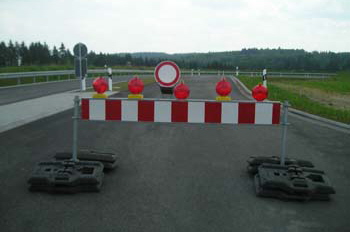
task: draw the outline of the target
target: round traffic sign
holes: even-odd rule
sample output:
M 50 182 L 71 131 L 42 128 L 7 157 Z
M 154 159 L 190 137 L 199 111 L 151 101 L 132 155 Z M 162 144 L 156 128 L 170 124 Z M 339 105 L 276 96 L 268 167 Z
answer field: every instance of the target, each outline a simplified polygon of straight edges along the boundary
M 171 87 L 175 85 L 180 79 L 180 75 L 181 75 L 179 67 L 174 62 L 170 61 L 164 61 L 160 63 L 159 63 L 155 69 L 155 73 L 154 73 L 156 81 L 157 81 L 160 86 L 167 87 Z
M 73 49 L 73 52 L 76 57 L 86 57 L 87 53 L 87 49 L 86 45 L 82 43 L 79 43 L 75 45 Z

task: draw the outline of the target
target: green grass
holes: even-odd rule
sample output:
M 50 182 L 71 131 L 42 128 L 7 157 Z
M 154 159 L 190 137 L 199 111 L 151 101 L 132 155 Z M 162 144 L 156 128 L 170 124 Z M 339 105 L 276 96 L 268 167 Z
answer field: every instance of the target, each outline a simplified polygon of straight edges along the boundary
M 317 115 L 334 120 L 346 123 L 350 123 L 350 110 L 337 109 L 312 100 L 307 97 L 308 96 L 298 94 L 278 87 L 273 85 L 273 81 L 268 83 L 269 93 L 269 100 L 274 100 L 282 102 L 288 100 L 292 107 L 309 113 Z M 247 77 L 240 76 L 239 79 L 250 89 L 251 89 L 260 82 L 261 82 L 261 78 Z M 340 87 L 334 87 L 334 90 L 341 89 Z M 341 85 L 335 83 L 334 86 Z M 318 86 L 317 84 L 313 87 Z M 297 83 L 303 84 L 299 82 Z
M 270 78 L 269 81 L 271 83 L 277 82 L 290 84 L 303 87 L 313 88 L 332 93 L 346 94 L 350 94 L 350 72 L 342 72 L 338 74 L 334 78 L 324 79 L 294 79 L 290 78 L 286 79 L 280 78 Z

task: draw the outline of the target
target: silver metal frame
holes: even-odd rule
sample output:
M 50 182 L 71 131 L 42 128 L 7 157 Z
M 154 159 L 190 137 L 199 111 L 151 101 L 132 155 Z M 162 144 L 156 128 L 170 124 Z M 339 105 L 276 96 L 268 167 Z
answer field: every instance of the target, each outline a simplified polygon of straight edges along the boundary
M 74 101 L 74 105 L 73 128 L 73 136 L 72 157 L 72 161 L 77 162 L 78 160 L 77 154 L 78 152 L 78 121 L 81 117 L 79 109 L 80 100 L 79 96 L 75 96 Z M 289 125 L 288 120 L 288 112 L 289 104 L 286 100 L 283 104 L 283 110 L 282 121 L 280 125 L 282 126 L 281 146 L 280 161 L 280 165 L 285 165 L 286 152 L 287 132 L 287 126 Z M 184 100 L 184 102 L 196 102 L 200 101 L 213 102 L 219 102 L 214 100 L 209 100 L 191 99 L 190 101 Z M 145 99 L 144 101 L 150 100 L 165 101 L 180 101 L 175 99 Z M 122 100 L 139 101 L 139 99 L 117 98 L 114 100 Z M 238 103 L 239 102 L 256 103 L 256 101 L 228 101 L 230 102 L 234 102 Z M 281 103 L 277 101 L 268 101 L 266 102 L 260 102 L 265 103 L 271 104 L 272 103 Z M 84 99 L 105 100 L 107 99 L 91 98 L 81 98 Z M 236 124 L 241 126 L 246 124 Z M 272 126 L 270 125 L 260 125 L 263 126 Z M 258 124 L 253 126 L 259 126 Z
M 239 100 L 223 101 L 219 101 L 207 99 L 191 99 L 187 100 L 169 99 L 163 99 L 151 98 L 147 98 L 145 99 L 141 99 L 141 101 L 168 101 L 187 102 L 204 102 L 202 101 L 209 102 L 218 102 L 237 103 L 242 103 L 240 102 L 249 103 L 270 104 L 277 103 L 281 103 L 278 101 L 264 101 L 260 102 L 251 100 Z M 108 100 L 123 100 L 136 101 L 140 101 L 140 99 L 119 98 L 118 98 L 108 98 Z M 103 100 L 102 101 L 107 100 L 104 98 L 81 98 L 83 99 Z
M 283 107 L 282 124 L 281 122 L 282 128 L 281 146 L 280 163 L 281 165 L 285 165 L 286 150 L 287 134 L 287 128 L 289 124 L 288 123 L 288 111 L 289 105 L 288 101 L 286 101 L 283 103 Z

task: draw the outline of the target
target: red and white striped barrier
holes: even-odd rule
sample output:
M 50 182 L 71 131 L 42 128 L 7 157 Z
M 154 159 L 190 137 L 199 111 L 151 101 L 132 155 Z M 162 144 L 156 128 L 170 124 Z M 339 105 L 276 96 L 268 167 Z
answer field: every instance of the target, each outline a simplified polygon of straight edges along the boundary
M 81 104 L 81 118 L 84 120 L 100 120 L 104 121 L 111 120 L 119 121 L 148 122 L 165 122 L 172 123 L 176 122 L 193 123 L 211 123 L 234 124 L 279 124 L 280 120 L 280 109 L 281 107 L 279 102 L 222 102 L 199 100 L 180 101 L 176 100 L 154 100 L 150 99 L 141 100 L 119 99 L 101 99 L 83 98 Z

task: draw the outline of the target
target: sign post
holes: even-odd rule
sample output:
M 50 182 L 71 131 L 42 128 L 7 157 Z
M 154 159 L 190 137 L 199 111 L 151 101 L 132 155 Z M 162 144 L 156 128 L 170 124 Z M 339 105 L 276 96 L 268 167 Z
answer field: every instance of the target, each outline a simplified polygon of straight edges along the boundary
M 266 88 L 267 86 L 267 70 L 265 69 L 263 69 L 263 75 L 262 76 L 263 80 L 263 84 Z
M 87 57 L 86 59 L 87 53 L 87 49 L 86 45 L 82 43 L 79 43 L 74 46 L 73 50 L 75 57 L 75 71 L 76 77 L 80 79 L 81 81 L 81 91 L 85 91 L 86 89 L 86 85 L 87 65 Z

